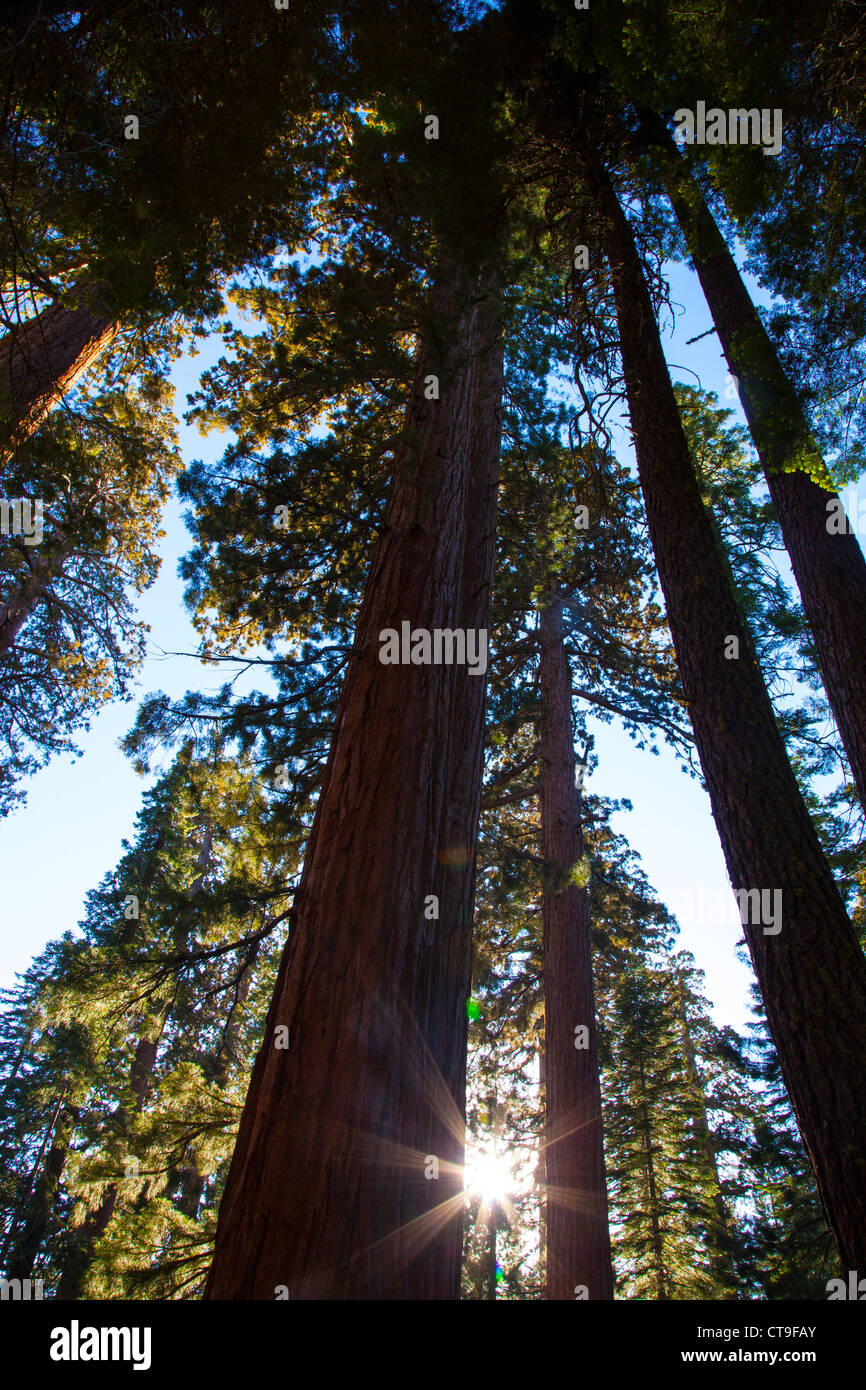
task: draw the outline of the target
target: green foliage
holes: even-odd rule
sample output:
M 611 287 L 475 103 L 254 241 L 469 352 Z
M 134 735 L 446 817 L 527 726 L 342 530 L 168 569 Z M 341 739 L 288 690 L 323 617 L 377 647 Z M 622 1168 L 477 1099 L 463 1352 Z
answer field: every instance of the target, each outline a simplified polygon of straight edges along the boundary
M 110 699 L 126 695 L 130 680 L 143 660 L 147 628 L 136 618 L 134 601 L 157 577 L 160 515 L 179 461 L 168 393 L 157 380 L 146 376 L 137 387 L 82 395 L 74 407 L 53 413 L 20 449 L 5 475 L 6 495 L 43 503 L 43 537 L 37 545 L 15 535 L 0 536 L 0 740 L 4 763 L 0 780 L 0 811 L 5 812 L 22 797 L 15 784 L 59 750 L 75 749 L 70 736 Z

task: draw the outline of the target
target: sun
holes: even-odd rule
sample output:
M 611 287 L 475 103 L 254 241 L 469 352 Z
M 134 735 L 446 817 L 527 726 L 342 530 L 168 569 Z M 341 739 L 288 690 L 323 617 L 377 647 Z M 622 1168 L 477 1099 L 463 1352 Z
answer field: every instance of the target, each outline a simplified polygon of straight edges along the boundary
M 485 1201 L 505 1201 L 514 1183 L 514 1176 L 510 1167 L 503 1158 L 491 1153 L 478 1152 L 471 1156 L 464 1170 L 464 1182 L 466 1190 L 481 1197 Z

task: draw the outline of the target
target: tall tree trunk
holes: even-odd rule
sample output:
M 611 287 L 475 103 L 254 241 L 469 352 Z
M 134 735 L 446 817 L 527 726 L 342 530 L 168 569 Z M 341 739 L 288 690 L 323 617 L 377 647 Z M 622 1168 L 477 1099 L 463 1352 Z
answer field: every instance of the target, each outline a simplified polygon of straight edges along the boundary
M 612 276 L 630 415 L 650 534 L 666 604 L 684 694 L 731 881 L 735 889 L 781 891 L 782 929 L 752 919 L 761 914 L 744 902 L 744 930 L 786 1085 L 845 1268 L 866 1268 L 866 965 L 787 758 L 748 630 L 742 620 L 719 537 L 703 503 L 671 385 L 651 302 L 629 225 L 594 148 L 584 146 L 586 179 L 595 197 Z M 725 659 L 726 636 L 739 637 L 739 660 Z
M 485 1249 L 483 1269 L 483 1297 L 485 1301 L 495 1301 L 497 1288 L 496 1270 L 497 1260 L 497 1239 L 498 1209 L 496 1197 L 491 1197 L 488 1202 L 488 1210 L 486 1226 L 486 1233 L 487 1237 Z
M 280 1285 L 294 1298 L 457 1298 L 463 1194 L 457 1173 L 431 1176 L 441 1155 L 462 1155 L 464 1116 L 457 1111 L 465 1060 L 457 1057 L 458 1076 L 444 1074 L 439 1059 L 453 1058 L 465 1025 L 466 984 L 461 972 L 466 942 L 441 946 L 442 919 L 424 916 L 429 897 L 454 902 L 451 850 L 466 854 L 477 831 L 463 824 L 452 839 L 449 801 L 457 786 L 452 760 L 463 746 L 468 770 L 478 766 L 478 755 L 454 720 L 469 715 L 457 691 L 467 672 L 444 666 L 382 665 L 379 634 L 407 620 L 425 630 L 458 627 L 469 605 L 464 586 L 470 477 L 475 471 L 472 425 L 480 310 L 467 277 L 449 269 L 433 298 L 434 326 L 420 348 L 413 393 L 398 451 L 388 513 L 373 558 L 328 762 L 263 1045 L 256 1062 L 224 1196 L 206 1297 L 272 1299 Z M 425 378 L 439 376 L 440 399 L 425 400 Z M 477 540 L 487 532 L 485 517 L 468 517 Z M 278 1047 L 277 1027 L 288 1028 L 289 1047 Z M 492 372 L 498 354 L 486 351 L 481 359 Z
M 731 371 L 765 475 L 812 634 L 827 696 L 848 758 L 861 802 L 866 808 L 866 558 L 830 483 L 820 451 L 789 379 L 697 183 L 660 122 L 654 129 L 660 145 L 660 168 Z M 836 512 L 838 525 L 827 528 Z
M 546 877 L 543 900 L 546 1079 L 545 1151 L 547 1210 L 547 1299 L 574 1300 L 577 1286 L 584 1286 L 590 1300 L 612 1299 L 613 1293 L 588 905 L 586 888 L 568 880 L 584 853 L 573 738 L 571 673 L 563 641 L 561 597 L 555 596 L 542 610 L 540 624 L 540 692 L 541 828 Z
M 547 1256 L 547 1210 L 546 1195 L 547 1173 L 544 1138 L 542 1133 L 538 1147 L 538 1156 L 535 1177 L 538 1195 L 538 1227 L 539 1269 L 544 1271 L 546 1280 Z M 546 1043 L 542 1036 L 539 1048 L 539 1103 L 545 1118 L 547 1111 L 546 1070 Z
M 120 1193 L 118 1185 L 112 1181 L 105 1190 L 98 1206 L 85 1219 L 77 1230 L 61 1275 L 57 1297 L 61 1300 L 75 1301 L 81 1298 L 97 1242 L 106 1231 L 116 1211 Z M 130 1089 L 134 1097 L 133 1114 L 139 1114 L 144 1106 L 149 1082 L 154 1072 L 160 1041 L 171 1011 L 151 1010 L 146 1030 L 138 1039 L 130 1070 Z M 201 889 L 210 863 L 213 843 L 213 825 L 204 820 L 203 842 L 195 864 L 197 876 L 187 891 L 193 899 Z M 158 855 L 164 836 L 160 829 L 146 866 L 140 887 L 142 898 L 150 890 L 157 873 Z M 178 951 L 188 938 L 191 921 L 182 911 L 173 930 L 173 942 Z M 126 1108 L 121 1104 L 114 1113 L 114 1121 L 122 1131 L 126 1129 L 128 1116 Z
M 234 996 L 227 1015 L 217 1052 L 214 1074 L 214 1081 L 218 1087 L 225 1087 L 228 1082 L 232 1065 L 238 1062 L 238 1045 L 241 1023 L 241 1009 L 247 998 L 253 982 L 256 962 L 262 944 L 260 938 L 251 943 L 244 958 L 244 962 L 238 974 Z
M 106 1231 L 114 1215 L 120 1195 L 118 1184 L 112 1181 L 104 1191 L 98 1206 L 88 1214 L 77 1228 L 61 1273 L 57 1296 L 60 1301 L 75 1301 L 81 1299 L 86 1279 L 92 1263 L 96 1243 Z M 130 1070 L 130 1088 L 135 1098 L 134 1113 L 139 1113 L 143 1106 L 148 1082 L 154 1068 L 161 1034 L 166 1021 L 165 1017 L 155 1020 L 158 1031 L 156 1038 L 139 1037 Z M 127 1125 L 127 1114 L 122 1105 L 115 1113 L 113 1119 L 123 1131 Z
M 0 1097 L 0 1103 L 5 1102 L 14 1084 L 23 1061 L 26 1056 L 36 1029 L 36 1019 L 38 1015 L 34 1012 L 27 1020 L 24 1034 L 10 1071 L 6 1079 L 3 1091 Z
M 667 1272 L 664 1259 L 664 1246 L 660 1220 L 659 1195 L 656 1181 L 651 1128 L 647 1098 L 643 1052 L 639 1045 L 638 1050 L 641 1097 L 641 1133 L 644 1149 L 651 1237 L 657 1300 L 666 1302 L 669 1298 Z
M 0 460 L 7 458 L 73 386 L 117 335 L 120 324 L 105 311 L 98 289 L 89 283 L 70 292 L 65 302 L 52 304 L 31 319 L 24 321 L 0 340 Z
M 459 1298 L 464 1214 L 464 1162 L 468 1021 L 466 1002 L 472 991 L 472 927 L 477 864 L 476 839 L 480 815 L 487 679 L 458 666 L 452 673 L 452 733 L 447 752 L 449 780 L 437 850 L 436 881 L 431 891 L 439 898 L 439 919 L 427 940 L 421 978 L 426 980 L 426 1020 L 422 1028 L 431 1050 L 431 1081 L 440 1101 L 426 1113 L 430 1127 L 421 1149 L 439 1158 L 440 1180 L 426 1183 L 422 1195 L 436 1212 L 436 1231 L 426 1258 L 410 1267 L 408 1296 L 414 1299 Z M 469 450 L 460 625 L 465 630 L 487 628 L 492 597 L 504 370 L 500 294 L 490 286 L 478 309 L 478 336 Z M 452 1020 L 448 1028 L 441 1027 L 444 1018 Z
M 694 1130 L 712 1187 L 712 1195 L 715 1217 L 710 1233 L 713 1244 L 709 1253 L 711 1269 L 719 1279 L 731 1284 L 736 1281 L 736 1272 L 732 1252 L 733 1242 L 731 1228 L 717 1163 L 716 1147 L 707 1116 L 706 1095 L 698 1069 L 686 1004 L 683 978 L 678 976 L 676 988 L 677 1010 L 681 1026 L 683 1053 L 687 1073 L 694 1097 L 693 1116 Z
M 261 939 L 252 941 L 237 977 L 234 995 L 228 1011 L 213 1066 L 213 1081 L 219 1087 L 224 1087 L 228 1082 L 232 1065 L 237 1063 L 237 1048 L 241 1024 L 241 1008 L 247 997 L 253 981 L 256 960 L 261 946 Z M 189 1148 L 186 1153 L 186 1165 L 177 1172 L 181 1183 L 181 1191 L 176 1204 L 182 1213 L 192 1218 L 196 1218 L 207 1178 L 207 1173 L 200 1173 L 197 1157 L 193 1149 Z
M 71 1113 L 62 1118 L 43 1167 L 36 1177 L 24 1223 L 14 1243 L 8 1262 L 6 1277 L 23 1279 L 32 1277 L 35 1262 L 44 1241 L 68 1152 L 74 1117 Z

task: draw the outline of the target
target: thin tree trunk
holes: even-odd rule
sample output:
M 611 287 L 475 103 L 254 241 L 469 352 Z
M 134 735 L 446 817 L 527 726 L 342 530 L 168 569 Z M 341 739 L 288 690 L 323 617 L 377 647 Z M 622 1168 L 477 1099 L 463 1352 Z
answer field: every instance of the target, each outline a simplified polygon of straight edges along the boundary
M 387 518 L 374 555 L 324 781 L 293 912 L 293 923 L 253 1075 L 223 1200 L 206 1297 L 271 1299 L 282 1285 L 293 1299 L 328 1298 L 457 1298 L 462 1195 L 452 1174 L 441 1197 L 428 1159 L 462 1151 L 464 1117 L 456 1111 L 460 1080 L 443 1074 L 438 1060 L 454 1053 L 453 1032 L 464 1028 L 466 988 L 458 970 L 438 1018 L 431 1020 L 430 1002 L 443 996 L 450 950 L 440 949 L 441 920 L 425 917 L 425 899 L 452 901 L 443 866 L 442 831 L 451 824 L 447 803 L 455 785 L 451 761 L 464 736 L 452 723 L 461 706 L 453 667 L 382 665 L 379 634 L 406 619 L 421 629 L 456 628 L 466 608 L 463 580 L 479 308 L 464 277 L 450 271 L 434 297 L 436 328 L 423 342 L 397 459 Z M 425 378 L 439 376 L 440 399 L 425 400 Z M 476 833 L 465 827 L 453 843 L 466 849 Z M 277 1026 L 289 1029 L 289 1047 L 278 1047 Z
M 69 1144 L 76 1112 L 71 1111 L 64 1115 L 44 1164 L 33 1185 L 32 1196 L 24 1226 L 14 1246 L 8 1262 L 7 1278 L 30 1278 L 37 1257 L 43 1244 L 69 1149 Z
M 736 378 L 740 399 L 761 462 L 812 634 L 825 689 L 851 768 L 861 802 L 866 808 L 866 559 L 833 489 L 815 478 L 829 481 L 820 451 L 793 388 L 698 185 L 662 127 L 660 167 L 732 375 Z M 827 524 L 837 510 L 841 530 Z
M 497 1202 L 495 1198 L 490 1198 L 488 1204 L 488 1211 L 486 1227 L 487 1240 L 485 1250 L 483 1280 L 483 1296 L 485 1301 L 495 1301 L 497 1288 L 496 1272 L 497 1254 Z
M 65 303 L 54 303 L 6 334 L 0 341 L 0 460 L 8 458 L 73 386 L 117 335 L 120 324 L 104 310 L 97 288 L 89 284 L 71 291 Z
M 60 1278 L 57 1298 L 66 1301 L 75 1301 L 81 1298 L 97 1242 L 106 1231 L 115 1213 L 120 1195 L 119 1186 L 113 1182 L 105 1189 L 98 1207 L 87 1216 L 78 1229 Z M 133 1114 L 139 1114 L 144 1106 L 149 1082 L 155 1068 L 159 1045 L 169 1014 L 160 1012 L 151 1015 L 152 1026 L 147 1029 L 148 1034 L 155 1032 L 155 1036 L 139 1036 L 130 1069 L 130 1088 L 135 1098 Z M 195 866 L 198 875 L 189 891 L 193 897 L 202 887 L 212 849 L 213 827 L 206 821 L 202 847 Z M 140 885 L 142 897 L 149 891 L 157 873 L 157 857 L 164 835 L 160 829 Z M 174 944 L 178 948 L 188 935 L 189 923 L 184 927 L 177 925 L 174 934 Z M 127 1113 L 122 1103 L 115 1112 L 113 1118 L 121 1129 L 126 1129 Z
M 606 173 L 591 145 L 584 150 L 585 173 L 596 200 L 611 269 L 629 408 L 650 533 L 676 651 L 682 686 L 732 885 L 737 889 L 780 891 L 783 918 L 780 932 L 744 904 L 744 929 L 782 1071 L 828 1217 L 846 1269 L 866 1267 L 866 965 L 787 758 L 749 633 L 741 617 L 718 535 L 701 498 L 632 234 Z M 739 660 L 725 659 L 726 636 L 739 637 Z
M 710 1266 L 718 1276 L 731 1281 L 736 1281 L 736 1271 L 732 1255 L 732 1233 L 718 1169 L 715 1143 L 707 1116 L 705 1091 L 698 1069 L 686 1005 L 683 981 L 680 977 L 677 983 L 677 1006 L 682 1032 L 683 1054 L 687 1072 L 694 1096 L 693 1116 L 695 1133 L 713 1186 L 713 1202 L 716 1220 L 712 1234 L 716 1248 L 710 1250 Z
M 32 1040 L 36 1027 L 35 1017 L 31 1017 L 27 1023 L 25 1033 L 9 1074 L 6 1079 L 0 1103 L 5 1102 L 14 1083 Z
M 96 1244 L 107 1229 L 117 1208 L 120 1192 L 117 1183 L 111 1182 L 103 1193 L 100 1203 L 85 1219 L 77 1229 L 61 1274 L 57 1296 L 60 1301 L 76 1301 L 81 1299 L 85 1281 L 91 1265 Z M 135 1097 L 134 1113 L 139 1113 L 143 1107 L 148 1081 L 154 1069 L 161 1033 L 165 1023 L 164 1017 L 159 1023 L 159 1030 L 156 1039 L 139 1037 L 130 1071 L 130 1087 Z M 126 1112 L 120 1106 L 114 1117 L 120 1128 L 125 1129 L 127 1122 Z
M 252 984 L 256 960 L 261 946 L 261 940 L 255 940 L 250 946 L 237 979 L 234 996 L 227 1015 L 214 1064 L 213 1080 L 217 1086 L 223 1087 L 227 1084 L 232 1064 L 237 1062 L 237 1046 L 241 1022 L 240 1010 L 247 997 Z M 188 1148 L 186 1166 L 180 1170 L 181 1192 L 176 1204 L 182 1213 L 192 1218 L 196 1217 L 207 1178 L 207 1173 L 200 1173 L 196 1154 Z
M 546 1282 L 547 1254 L 547 1210 L 546 1195 L 547 1173 L 544 1138 L 543 1132 L 539 1142 L 535 1179 L 538 1192 L 538 1226 L 539 1270 L 544 1272 Z M 543 1115 L 547 1114 L 546 1068 L 546 1043 L 542 1036 L 539 1048 L 539 1101 Z
M 547 1299 L 573 1301 L 578 1286 L 584 1287 L 590 1300 L 612 1299 L 613 1293 L 588 905 L 586 889 L 567 879 L 584 854 L 573 740 L 571 673 L 563 642 L 561 599 L 557 596 L 542 610 L 540 624 L 540 729 L 542 850 L 547 876 L 543 895 L 546 1086 Z
M 234 996 L 228 1012 L 217 1052 L 214 1080 L 219 1087 L 223 1087 L 227 1084 L 232 1064 L 238 1062 L 237 1047 L 241 1023 L 240 1009 L 247 999 L 253 980 L 256 961 L 261 948 L 261 938 L 251 943 L 238 976 Z
M 663 1238 L 659 1217 L 659 1199 L 654 1167 L 652 1136 L 646 1092 L 646 1086 L 643 1053 L 639 1046 L 638 1052 L 641 1095 L 641 1130 L 644 1148 L 652 1247 L 654 1259 L 657 1301 L 669 1301 L 667 1272 L 664 1261 L 664 1251 Z

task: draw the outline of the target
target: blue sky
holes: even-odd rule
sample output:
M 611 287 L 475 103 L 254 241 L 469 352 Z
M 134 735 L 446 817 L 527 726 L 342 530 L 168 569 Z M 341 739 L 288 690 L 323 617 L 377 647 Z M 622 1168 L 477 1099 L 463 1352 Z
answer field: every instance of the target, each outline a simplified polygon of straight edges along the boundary
M 227 673 L 171 653 L 194 651 L 198 642 L 183 606 L 177 562 L 191 545 L 177 500 L 171 500 L 163 522 L 162 567 L 156 583 L 142 598 L 139 611 L 151 628 L 149 651 L 131 703 L 115 702 L 105 708 L 78 741 L 84 755 L 80 759 L 59 758 L 29 781 L 27 805 L 0 823 L 0 879 L 3 883 L 3 920 L 0 935 L 0 985 L 8 987 L 48 941 L 77 926 L 85 895 L 119 859 L 123 837 L 131 837 L 143 790 L 155 779 L 137 776 L 117 745 L 133 722 L 138 698 L 158 688 L 177 698 L 190 688 L 218 690 Z M 741 1028 L 751 1015 L 748 1006 L 749 971 L 734 956 L 741 928 L 706 794 L 665 748 L 656 756 L 638 749 L 618 726 L 592 722 L 598 766 L 586 785 L 590 792 L 632 800 L 634 811 L 617 815 L 614 824 L 640 855 L 650 882 L 681 923 L 680 944 L 694 953 L 717 1022 Z M 739 411 L 735 401 L 725 398 L 725 366 L 714 334 L 686 347 L 685 340 L 705 331 L 711 322 L 694 275 L 686 266 L 670 266 L 671 300 L 682 309 L 666 346 L 674 378 L 718 392 L 723 404 Z M 220 356 L 220 340 L 211 338 L 195 358 L 184 357 L 174 370 L 179 418 L 201 371 Z M 184 460 L 219 458 L 227 437 L 215 432 L 204 438 L 181 422 L 180 435 Z M 622 432 L 616 450 L 624 461 L 631 451 Z M 246 684 L 262 683 L 254 673 Z

